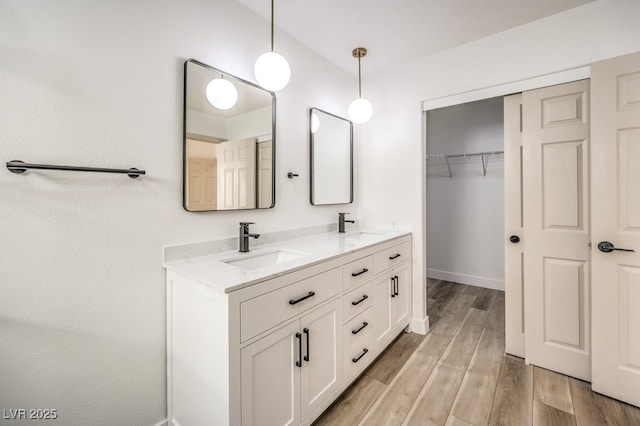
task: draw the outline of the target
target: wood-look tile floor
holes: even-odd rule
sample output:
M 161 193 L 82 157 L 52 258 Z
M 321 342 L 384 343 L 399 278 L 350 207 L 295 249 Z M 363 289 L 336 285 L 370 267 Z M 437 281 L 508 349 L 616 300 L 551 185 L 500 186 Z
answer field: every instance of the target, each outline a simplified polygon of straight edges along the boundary
M 428 279 L 428 312 L 431 329 L 426 336 L 409 333 L 402 333 L 339 399 L 316 421 L 314 425 L 533 425 L 616 425 L 625 426 L 640 425 L 640 409 L 593 392 L 588 383 L 537 367 L 525 365 L 522 359 L 504 354 L 504 292 Z

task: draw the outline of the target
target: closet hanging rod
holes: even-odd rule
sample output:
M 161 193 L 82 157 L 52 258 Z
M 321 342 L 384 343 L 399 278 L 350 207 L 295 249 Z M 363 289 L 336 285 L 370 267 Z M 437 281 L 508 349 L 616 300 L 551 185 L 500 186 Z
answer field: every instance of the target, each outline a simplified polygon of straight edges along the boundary
M 103 168 L 76 166 L 53 165 L 45 164 L 36 164 L 28 163 L 18 160 L 13 160 L 6 163 L 7 169 L 13 173 L 21 174 L 27 171 L 27 169 L 55 170 L 70 171 L 94 172 L 115 173 L 126 174 L 131 178 L 137 178 L 141 175 L 146 174 L 145 170 L 140 170 L 135 168 L 125 169 Z

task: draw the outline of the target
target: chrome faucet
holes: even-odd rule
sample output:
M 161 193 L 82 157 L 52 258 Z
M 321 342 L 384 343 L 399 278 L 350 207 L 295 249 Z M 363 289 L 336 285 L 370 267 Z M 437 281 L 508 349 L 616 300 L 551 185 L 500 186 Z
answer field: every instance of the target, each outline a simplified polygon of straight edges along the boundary
M 339 217 L 338 228 L 338 232 L 341 233 L 345 233 L 345 222 L 351 223 L 355 223 L 355 220 L 347 220 L 345 219 L 345 215 L 350 213 L 338 213 Z
M 259 238 L 260 234 L 251 234 L 249 231 L 249 225 L 253 224 L 253 222 L 240 222 L 239 237 L 239 252 L 243 253 L 245 252 L 249 252 L 249 237 L 252 237 L 256 239 Z

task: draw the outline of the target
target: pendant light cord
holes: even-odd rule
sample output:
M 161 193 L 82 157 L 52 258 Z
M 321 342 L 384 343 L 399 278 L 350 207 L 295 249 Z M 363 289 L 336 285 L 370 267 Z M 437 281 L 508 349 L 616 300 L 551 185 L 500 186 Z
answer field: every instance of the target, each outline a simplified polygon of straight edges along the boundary
M 271 50 L 273 53 L 274 49 L 274 0 L 272 0 L 271 3 Z

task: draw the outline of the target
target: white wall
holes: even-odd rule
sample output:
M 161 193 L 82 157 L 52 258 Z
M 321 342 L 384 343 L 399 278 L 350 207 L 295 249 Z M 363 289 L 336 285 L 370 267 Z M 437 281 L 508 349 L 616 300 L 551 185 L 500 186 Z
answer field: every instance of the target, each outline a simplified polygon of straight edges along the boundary
M 583 65 L 596 61 L 640 50 L 640 25 L 636 22 L 640 12 L 640 2 L 636 0 L 600 0 L 595 2 L 452 49 L 372 75 L 366 75 L 364 91 L 374 107 L 374 115 L 366 130 L 366 149 L 359 152 L 357 159 L 362 166 L 357 181 L 361 182 L 359 213 L 369 225 L 389 225 L 394 223 L 413 232 L 413 315 L 414 325 L 422 320 L 426 313 L 425 246 L 425 222 L 423 214 L 424 168 L 424 145 L 421 101 L 450 95 L 537 76 Z
M 450 159 L 451 178 L 445 160 L 427 160 L 426 196 L 427 246 L 427 277 L 504 290 L 504 163 L 502 155 L 487 157 L 487 170 L 484 176 L 481 157 L 459 158 Z M 426 150 L 428 154 L 456 154 L 503 151 L 503 101 L 500 97 L 427 111 Z
M 285 35 L 277 33 L 276 46 L 289 60 L 293 74 L 289 86 L 277 94 L 276 207 L 271 210 L 232 212 L 189 213 L 182 209 L 182 96 L 184 60 L 191 57 L 253 82 L 253 61 L 269 47 L 269 22 L 231 0 L 150 1 L 6 0 L 0 6 L 0 150 L 4 161 L 19 159 L 28 162 L 146 169 L 148 174 L 135 181 L 123 175 L 34 171 L 25 176 L 0 171 L 0 235 L 0 408 L 57 408 L 58 420 L 46 424 L 153 425 L 166 419 L 165 390 L 165 277 L 162 265 L 162 246 L 236 236 L 238 221 L 253 221 L 256 233 L 335 223 L 338 211 L 350 211 L 357 218 L 357 205 L 314 207 L 309 204 L 308 153 L 308 108 L 314 106 L 344 116 L 357 80 Z M 292 169 L 301 176 L 290 181 L 285 174 Z

